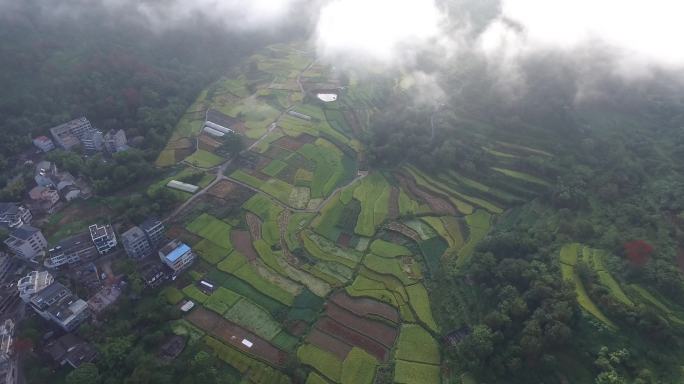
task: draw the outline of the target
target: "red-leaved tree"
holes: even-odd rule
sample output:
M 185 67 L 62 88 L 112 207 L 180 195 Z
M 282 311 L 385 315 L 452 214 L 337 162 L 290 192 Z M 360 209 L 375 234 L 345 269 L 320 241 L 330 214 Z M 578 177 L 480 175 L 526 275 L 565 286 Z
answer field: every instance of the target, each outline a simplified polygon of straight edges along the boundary
M 643 240 L 634 240 L 624 244 L 624 248 L 628 259 L 633 265 L 640 267 L 644 265 L 650 260 L 650 256 L 654 250 L 653 246 Z

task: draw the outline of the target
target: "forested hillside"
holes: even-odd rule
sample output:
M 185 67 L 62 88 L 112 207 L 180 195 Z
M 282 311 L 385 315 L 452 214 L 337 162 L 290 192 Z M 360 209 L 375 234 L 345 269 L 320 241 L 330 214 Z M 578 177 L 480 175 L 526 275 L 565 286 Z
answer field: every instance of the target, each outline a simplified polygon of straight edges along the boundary
M 184 24 L 169 25 L 167 30 L 155 31 L 134 13 L 126 14 L 113 13 L 102 4 L 95 3 L 85 7 L 62 6 L 52 13 L 39 1 L 28 1 L 20 6 L 4 6 L 0 18 L 0 81 L 3 91 L 0 95 L 0 128 L 4 134 L 0 145 L 0 188 L 5 187 L 10 177 L 16 176 L 15 161 L 17 154 L 28 149 L 32 138 L 40 134 L 48 134 L 48 128 L 84 115 L 101 131 L 124 129 L 129 140 L 133 139 L 139 148 L 149 152 L 149 158 L 153 158 L 164 145 L 177 121 L 201 90 L 249 53 L 266 42 L 276 40 L 274 35 L 253 33 L 248 36 L 239 33 L 229 34 L 222 28 L 200 19 Z M 16 187 L 5 194 L 16 199 L 22 191 Z
M 527 196 L 499 218 L 486 238 L 478 245 L 470 264 L 447 266 L 433 285 L 443 327 L 469 335 L 446 350 L 451 367 L 469 370 L 488 382 L 539 382 L 568 376 L 571 382 L 649 382 L 678 382 L 682 345 L 683 296 L 684 290 L 681 216 L 684 209 L 681 193 L 684 182 L 681 163 L 684 113 L 681 90 L 667 83 L 667 75 L 627 85 L 617 77 L 596 85 L 599 97 L 576 100 L 578 76 L 560 62 L 529 65 L 529 86 L 524 98 L 512 100 L 502 95 L 483 95 L 480 89 L 497 89 L 485 76 L 478 79 L 478 89 L 461 88 L 459 94 L 447 94 L 448 102 L 438 107 L 412 106 L 412 96 L 401 91 L 377 117 L 369 140 L 375 165 L 388 168 L 406 158 L 433 174 L 457 172 L 478 183 L 469 183 L 470 189 L 512 188 L 511 182 L 525 176 Z M 468 82 L 479 76 L 470 77 L 442 78 L 443 82 Z

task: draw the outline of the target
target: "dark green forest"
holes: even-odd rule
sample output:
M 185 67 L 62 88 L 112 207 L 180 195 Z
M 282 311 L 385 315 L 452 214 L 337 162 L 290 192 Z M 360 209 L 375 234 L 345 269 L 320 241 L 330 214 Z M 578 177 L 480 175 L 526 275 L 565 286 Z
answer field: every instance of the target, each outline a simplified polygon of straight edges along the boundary
M 508 167 L 552 181 L 548 188 L 535 192 L 535 196 L 503 215 L 487 238 L 478 247 L 473 261 L 464 269 L 445 269 L 433 285 L 442 321 L 452 329 L 465 327 L 471 331 L 461 343 L 446 350 L 452 368 L 474 372 L 481 381 L 509 383 L 556 382 L 561 374 L 575 382 L 618 383 L 660 383 L 679 382 L 684 334 L 680 326 L 649 305 L 628 306 L 613 297 L 590 266 L 580 264 L 577 269 L 589 295 L 621 329 L 613 335 L 580 312 L 573 288 L 559 278 L 558 250 L 565 244 L 577 242 L 610 251 L 609 268 L 622 284 L 647 286 L 680 311 L 684 306 L 684 238 L 681 225 L 684 209 L 682 164 L 684 91 L 668 81 L 668 74 L 662 73 L 637 84 L 626 85 L 620 78 L 609 78 L 595 87 L 606 97 L 578 102 L 575 97 L 581 77 L 561 61 L 527 63 L 528 81 L 525 97 L 514 101 L 496 94 L 496 85 L 476 70 L 455 78 L 445 75 L 443 83 L 467 83 L 459 95 L 448 95 L 447 105 L 435 106 L 414 105 L 410 95 L 396 94 L 386 110 L 377 117 L 370 136 L 371 160 L 376 167 L 388 168 L 407 160 L 434 174 L 452 169 L 489 185 L 501 185 L 500 176 L 488 170 L 502 160 L 490 151 L 492 141 L 500 140 L 547 150 L 555 156 L 523 156 L 505 160 Z M 638 260 L 631 253 L 636 246 L 645 250 Z
M 286 36 L 254 32 L 248 35 L 239 33 L 227 34 L 223 28 L 200 19 L 181 25 L 174 25 L 163 31 L 154 31 L 134 14 L 113 14 L 102 5 L 94 4 L 78 9 L 78 14 L 49 14 L 41 2 L 31 0 L 19 7 L 4 7 L 0 17 L 0 69 L 0 84 L 3 90 L 0 94 L 0 128 L 4 134 L 0 145 L 0 197 L 18 199 L 27 183 L 16 177 L 22 170 L 17 162 L 19 154 L 31 149 L 31 138 L 48 132 L 48 128 L 84 115 L 100 130 L 122 129 L 141 152 L 135 156 L 142 157 L 136 163 L 144 167 L 165 144 L 175 124 L 202 89 L 225 73 L 247 55 L 265 44 Z M 96 189 L 113 191 L 131 182 L 131 178 L 107 178 L 89 175 L 97 182 Z M 149 173 L 143 171 L 134 181 Z

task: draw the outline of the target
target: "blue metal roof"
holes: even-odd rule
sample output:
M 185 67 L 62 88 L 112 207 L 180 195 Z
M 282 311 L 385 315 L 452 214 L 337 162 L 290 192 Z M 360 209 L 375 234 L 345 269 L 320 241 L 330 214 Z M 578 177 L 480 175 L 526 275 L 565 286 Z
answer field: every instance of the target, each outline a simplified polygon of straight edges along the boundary
M 165 256 L 166 260 L 171 261 L 169 262 L 174 262 L 190 250 L 189 246 L 183 243 L 181 243 L 182 244 Z

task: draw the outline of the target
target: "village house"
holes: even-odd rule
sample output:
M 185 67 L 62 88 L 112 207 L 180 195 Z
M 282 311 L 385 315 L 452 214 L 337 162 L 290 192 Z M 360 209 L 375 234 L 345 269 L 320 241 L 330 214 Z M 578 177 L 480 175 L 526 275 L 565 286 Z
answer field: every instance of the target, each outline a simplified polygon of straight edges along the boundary
M 124 130 L 121 129 L 115 132 L 112 130 L 107 133 L 104 137 L 104 147 L 106 151 L 112 154 L 119 152 L 126 151 L 128 148 L 126 135 Z
M 53 213 L 57 207 L 60 200 L 59 192 L 54 188 L 37 185 L 29 191 L 29 198 L 32 200 L 29 204 L 32 210 L 39 213 Z
M 159 250 L 159 256 L 162 262 L 172 269 L 175 275 L 177 275 L 190 265 L 192 264 L 196 257 L 191 248 L 187 245 L 178 240 L 172 240 Z
M 8 202 L 0 202 L 0 227 L 11 228 L 18 227 L 22 225 L 31 223 L 32 217 L 31 211 L 18 203 Z
M 139 226 L 132 227 L 121 235 L 122 243 L 128 256 L 134 259 L 139 260 L 143 259 L 155 252 L 164 239 L 164 226 L 162 222 L 156 219 L 148 219 Z
M 48 251 L 48 255 L 45 261 L 45 267 L 50 268 L 56 268 L 67 264 L 71 265 L 83 261 L 88 261 L 94 259 L 98 254 L 97 248 L 93 243 L 89 232 L 85 232 L 60 240 L 56 246 Z
M 133 259 L 139 260 L 148 256 L 153 252 L 149 242 L 142 229 L 138 226 L 134 226 L 121 235 L 121 240 L 124 248 L 128 256 Z
M 93 128 L 91 124 L 87 118 L 81 117 L 51 128 L 50 132 L 55 142 L 62 148 L 66 150 L 71 150 L 80 145 L 85 149 L 91 151 L 102 147 L 103 137 L 101 132 Z
M 48 152 L 54 149 L 56 147 L 55 146 L 52 140 L 45 136 L 39 136 L 32 140 L 34 145 L 35 146 L 44 152 Z
M 71 201 L 82 196 L 84 188 L 83 183 L 78 180 L 70 173 L 66 171 L 59 172 L 55 164 L 48 161 L 41 161 L 36 165 L 34 179 L 38 186 L 47 187 L 52 189 L 56 189 L 60 197 L 67 202 Z
M 54 282 L 53 276 L 47 271 L 32 271 L 27 276 L 23 277 L 18 281 L 17 286 L 20 298 L 25 302 L 28 303 L 32 295 L 42 290 Z
M 165 228 L 163 223 L 159 219 L 155 218 L 149 218 L 139 225 L 141 229 L 142 229 L 150 244 L 154 251 L 158 249 L 166 239 L 165 234 Z
M 73 368 L 77 368 L 86 363 L 93 362 L 98 356 L 97 350 L 91 345 L 72 333 L 68 333 L 52 341 L 45 346 L 44 351 L 48 353 L 52 358 L 56 362 L 61 366 L 68 364 Z
M 26 260 L 31 260 L 38 256 L 42 256 L 47 248 L 47 241 L 40 230 L 29 225 L 25 225 L 12 229 L 4 243 L 14 254 Z
M 67 332 L 73 331 L 90 316 L 87 303 L 73 294 L 70 290 L 58 282 L 54 282 L 30 297 L 29 304 L 34 310 L 38 314 L 45 319 L 52 322 Z
M 97 250 L 99 254 L 103 255 L 108 253 L 117 246 L 117 241 L 116 236 L 113 229 L 111 225 L 104 225 L 94 224 L 89 226 L 89 231 L 91 239 Z

